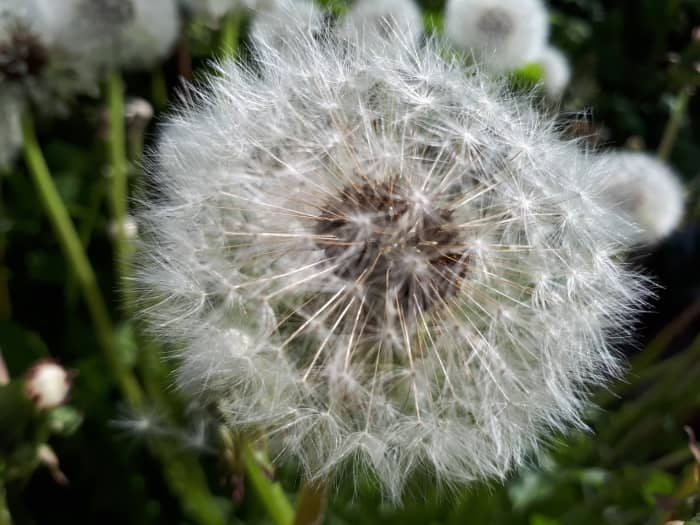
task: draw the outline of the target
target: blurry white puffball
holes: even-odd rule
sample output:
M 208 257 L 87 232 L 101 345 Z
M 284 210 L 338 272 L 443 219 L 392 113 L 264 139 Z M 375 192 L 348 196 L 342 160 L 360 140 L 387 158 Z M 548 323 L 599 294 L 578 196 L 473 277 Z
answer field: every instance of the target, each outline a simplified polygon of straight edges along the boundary
M 267 1 L 263 0 L 181 0 L 181 4 L 187 12 L 194 15 L 201 16 L 214 20 L 220 19 L 229 12 L 244 9 L 256 9 L 272 3 L 272 0 Z
M 59 0 L 38 0 L 50 11 L 55 23 L 69 28 L 71 32 L 65 35 L 66 41 L 71 41 L 73 46 L 81 50 L 85 60 L 90 61 L 97 67 L 124 67 L 132 69 L 148 69 L 167 57 L 176 43 L 180 28 L 178 0 Z M 65 24 L 64 20 L 71 20 L 72 24 Z
M 289 39 L 301 34 L 312 36 L 321 34 L 327 30 L 327 12 L 313 1 L 305 0 L 279 0 L 268 5 L 263 9 L 257 12 L 251 23 L 250 36 L 255 45 L 262 48 L 282 49 Z
M 178 37 L 180 27 L 178 9 L 175 0 L 131 0 L 133 8 L 133 16 L 122 28 L 118 41 L 118 49 L 120 49 L 120 61 L 125 67 L 142 68 L 150 67 L 167 57 L 173 48 Z
M 684 193 L 681 180 L 668 164 L 649 154 L 629 151 L 631 152 L 614 152 L 603 155 L 610 174 L 608 196 L 640 229 L 637 240 L 638 244 L 651 244 L 659 241 L 668 236 L 681 222 L 684 212 Z
M 549 27 L 546 8 L 541 0 L 448 0 L 445 15 L 445 34 L 455 47 L 472 53 L 485 67 L 497 71 L 506 71 L 516 69 L 540 57 L 548 39 Z
M 547 46 L 544 50 L 541 57 L 536 61 L 542 67 L 543 82 L 545 90 L 548 96 L 555 99 L 560 98 L 569 84 L 571 77 L 571 70 L 569 62 L 564 53 L 555 47 Z
M 414 0 L 358 0 L 351 8 L 341 21 L 338 30 L 340 35 L 345 37 L 356 36 L 362 39 L 370 39 L 374 36 L 385 37 L 393 33 L 399 33 L 405 40 L 418 41 L 423 33 L 423 23 L 420 9 Z

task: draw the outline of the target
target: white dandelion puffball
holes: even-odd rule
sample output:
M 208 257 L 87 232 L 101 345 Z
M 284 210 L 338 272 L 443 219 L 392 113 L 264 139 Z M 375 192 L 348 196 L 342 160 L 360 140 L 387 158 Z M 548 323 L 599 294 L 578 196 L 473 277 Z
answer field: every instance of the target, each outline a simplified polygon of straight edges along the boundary
M 363 38 L 370 38 L 378 34 L 382 37 L 390 37 L 392 33 L 399 33 L 404 39 L 417 42 L 423 34 L 423 21 L 420 9 L 414 0 L 358 0 L 341 20 L 339 26 L 339 34 L 347 37 L 356 36 Z
M 121 65 L 132 68 L 146 68 L 151 67 L 166 58 L 172 50 L 178 38 L 180 25 L 177 2 L 173 0 L 127 0 L 131 3 L 133 11 L 132 16 L 124 25 L 119 35 L 117 46 L 119 51 Z
M 250 31 L 250 38 L 256 47 L 270 47 L 280 50 L 284 49 L 287 39 L 296 34 L 303 34 L 307 36 L 319 36 L 327 32 L 329 26 L 327 21 L 328 13 L 313 1 L 305 0 L 274 0 L 265 7 L 256 12 L 252 20 Z
M 61 0 L 64 4 L 63 17 L 73 21 L 72 27 L 84 38 L 82 42 L 73 35 L 73 45 L 82 52 L 83 58 L 104 68 L 115 67 L 124 67 L 128 69 L 149 69 L 168 57 L 178 39 L 180 26 L 178 0 Z M 55 0 L 39 0 L 53 6 Z
M 236 10 L 247 9 L 255 9 L 263 5 L 270 4 L 273 0 L 181 0 L 181 3 L 187 12 L 196 15 L 206 17 L 213 20 L 220 19 L 228 13 Z
M 330 475 L 347 462 L 374 473 L 390 497 L 399 498 L 406 478 L 415 471 L 430 472 L 438 482 L 451 483 L 504 475 L 525 460 L 551 432 L 578 427 L 589 389 L 619 371 L 610 334 L 623 339 L 645 285 L 618 260 L 627 240 L 619 237 L 621 219 L 597 197 L 607 174 L 575 145 L 559 139 L 553 124 L 505 93 L 494 82 L 442 57 L 439 42 L 416 47 L 409 41 L 372 46 L 299 33 L 287 37 L 283 51 L 266 45 L 257 51 L 255 67 L 225 61 L 203 89 L 167 123 L 150 168 L 151 199 L 145 198 L 139 226 L 143 241 L 135 274 L 141 311 L 156 333 L 180 348 L 179 385 L 217 408 L 234 429 L 264 432 L 281 457 L 295 458 L 311 480 Z
M 607 197 L 641 228 L 635 241 L 642 244 L 653 244 L 668 236 L 681 222 L 684 212 L 684 191 L 680 179 L 668 164 L 647 153 L 629 151 L 625 152 L 604 153 L 603 158 L 610 173 Z
M 448 0 L 445 15 L 445 34 L 453 45 L 460 49 L 473 53 L 486 67 L 498 71 L 507 71 L 516 69 L 538 58 L 544 49 L 548 38 L 549 30 L 548 14 L 542 0 Z
M 562 51 L 551 46 L 547 46 L 537 62 L 542 67 L 543 82 L 546 93 L 552 98 L 560 98 L 569 84 L 571 77 L 571 68 L 568 60 Z

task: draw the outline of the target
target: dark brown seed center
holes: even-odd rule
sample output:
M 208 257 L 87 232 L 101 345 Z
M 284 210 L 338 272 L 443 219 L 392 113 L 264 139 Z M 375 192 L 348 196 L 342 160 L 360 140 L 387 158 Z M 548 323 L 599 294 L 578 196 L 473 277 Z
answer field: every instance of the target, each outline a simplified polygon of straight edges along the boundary
M 48 54 L 46 49 L 37 37 L 25 30 L 18 28 L 4 40 L 0 41 L 0 80 L 15 82 L 39 76 L 48 63 Z
M 467 271 L 468 261 L 459 242 L 458 233 L 452 223 L 452 212 L 448 209 L 435 206 L 424 196 L 393 180 L 378 182 L 363 180 L 359 184 L 348 185 L 335 197 L 328 200 L 320 210 L 315 232 L 319 237 L 316 242 L 337 267 L 335 274 L 350 281 L 356 281 L 362 288 L 368 309 L 375 315 L 389 316 L 399 312 L 405 316 L 415 316 L 419 311 L 426 311 L 443 304 L 445 299 L 456 292 Z

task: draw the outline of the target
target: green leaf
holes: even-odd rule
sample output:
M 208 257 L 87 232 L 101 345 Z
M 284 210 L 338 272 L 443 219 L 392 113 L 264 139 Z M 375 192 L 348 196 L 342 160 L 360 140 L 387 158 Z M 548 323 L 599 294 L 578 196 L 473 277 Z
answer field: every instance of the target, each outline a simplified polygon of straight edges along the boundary
M 47 424 L 51 433 L 66 436 L 71 435 L 77 431 L 83 422 L 83 418 L 82 414 L 72 407 L 67 405 L 63 405 L 52 410 L 47 414 Z

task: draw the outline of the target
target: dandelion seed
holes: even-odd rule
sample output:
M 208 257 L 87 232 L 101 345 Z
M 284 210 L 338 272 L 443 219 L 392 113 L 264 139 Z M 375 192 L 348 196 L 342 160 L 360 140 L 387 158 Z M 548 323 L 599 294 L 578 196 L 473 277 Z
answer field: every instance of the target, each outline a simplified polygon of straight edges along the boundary
M 602 156 L 611 176 L 608 182 L 608 198 L 626 214 L 640 229 L 635 239 L 638 244 L 653 244 L 668 236 L 681 222 L 684 212 L 684 192 L 682 184 L 678 176 L 668 164 L 649 154 L 629 151 L 608 153 Z
M 472 53 L 488 68 L 499 71 L 507 71 L 516 69 L 538 58 L 544 49 L 547 41 L 549 30 L 547 11 L 541 0 L 448 0 L 445 15 L 445 32 L 450 41 L 458 48 Z
M 295 457 L 311 480 L 332 475 L 346 463 L 373 472 L 391 498 L 399 498 L 407 477 L 418 470 L 431 472 L 438 482 L 448 484 L 504 476 L 527 459 L 552 432 L 579 428 L 589 389 L 619 372 L 613 341 L 606 334 L 624 335 L 646 290 L 645 282 L 619 262 L 627 243 L 624 220 L 601 198 L 606 172 L 575 144 L 561 139 L 553 123 L 504 91 L 501 85 L 442 56 L 440 41 L 417 47 L 410 37 L 375 46 L 302 31 L 282 35 L 276 46 L 262 45 L 255 49 L 256 70 L 232 61 L 222 63 L 206 90 L 200 91 L 166 125 L 149 170 L 154 197 L 144 201 L 140 219 L 142 242 L 136 276 L 140 310 L 156 334 L 181 348 L 178 383 L 206 406 L 215 405 L 232 429 L 263 432 L 281 458 Z

